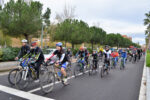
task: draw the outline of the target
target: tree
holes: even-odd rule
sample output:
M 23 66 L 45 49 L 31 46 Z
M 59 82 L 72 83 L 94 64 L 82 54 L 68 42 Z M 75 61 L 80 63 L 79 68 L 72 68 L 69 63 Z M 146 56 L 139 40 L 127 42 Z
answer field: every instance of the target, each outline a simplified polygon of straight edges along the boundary
M 42 5 L 41 3 L 36 1 L 32 1 L 30 4 L 25 3 L 24 0 L 19 0 L 15 2 L 14 0 L 10 0 L 2 9 L 0 15 L 0 23 L 2 31 L 6 34 L 14 37 L 18 37 L 23 36 L 28 40 L 30 41 L 32 36 L 36 36 L 39 30 L 41 30 L 42 20 L 45 19 L 44 21 L 48 24 L 49 23 L 48 20 L 49 18 L 48 14 L 50 14 L 50 9 L 47 9 L 47 11 L 43 16 L 42 13 Z
M 146 18 L 144 20 L 144 25 L 147 26 L 145 33 L 145 35 L 147 35 L 149 40 L 148 47 L 149 49 L 150 47 L 150 12 L 149 12 L 145 14 Z
M 75 19 L 66 19 L 65 21 L 58 24 L 57 27 L 56 32 L 54 36 L 54 40 L 66 41 L 65 42 L 65 43 L 68 42 L 72 44 L 72 47 L 73 49 L 75 44 L 80 44 L 86 41 L 87 41 L 88 34 L 87 36 L 88 30 L 88 23 L 87 25 L 84 21 L 80 21 Z
M 87 38 L 88 38 L 88 42 L 90 42 L 92 44 L 92 51 L 94 47 L 94 44 L 104 44 L 104 42 L 106 37 L 106 32 L 103 29 L 95 26 L 90 27 L 89 32 Z M 89 37 L 89 38 L 88 37 Z

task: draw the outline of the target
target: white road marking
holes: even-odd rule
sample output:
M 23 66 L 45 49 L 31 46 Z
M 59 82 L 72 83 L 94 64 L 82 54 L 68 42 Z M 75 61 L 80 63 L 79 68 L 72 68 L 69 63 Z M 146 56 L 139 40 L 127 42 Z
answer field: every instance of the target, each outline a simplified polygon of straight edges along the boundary
M 13 95 L 27 99 L 32 100 L 55 100 L 53 99 L 44 97 L 37 95 L 27 92 L 26 92 L 19 90 L 8 87 L 1 85 L 0 86 L 0 91 L 2 91 Z
M 29 91 L 27 92 L 31 93 L 35 92 L 41 89 L 40 87 Z M 67 79 L 71 79 L 75 77 L 74 75 L 72 76 L 67 78 Z M 45 88 L 52 85 L 53 84 L 49 85 L 50 84 L 44 86 L 44 88 Z M 54 84 L 58 84 L 62 82 L 58 81 Z M 84 73 L 80 73 L 76 76 L 79 76 L 83 74 Z M 90 71 L 86 71 L 85 73 L 89 72 Z

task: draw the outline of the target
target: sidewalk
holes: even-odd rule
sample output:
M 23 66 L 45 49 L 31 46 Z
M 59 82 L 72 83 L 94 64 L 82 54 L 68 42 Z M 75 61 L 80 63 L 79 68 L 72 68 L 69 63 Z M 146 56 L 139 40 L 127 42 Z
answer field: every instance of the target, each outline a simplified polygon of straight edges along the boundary
M 0 62 L 0 72 L 5 72 L 17 67 L 19 64 L 19 62 L 17 61 L 11 61 L 7 62 Z M 76 61 L 76 59 L 72 59 L 72 63 L 75 63 Z
M 3 72 L 8 71 L 14 68 L 17 68 L 15 67 L 19 64 L 18 63 L 17 61 L 11 61 L 9 62 L 0 62 L 0 72 Z

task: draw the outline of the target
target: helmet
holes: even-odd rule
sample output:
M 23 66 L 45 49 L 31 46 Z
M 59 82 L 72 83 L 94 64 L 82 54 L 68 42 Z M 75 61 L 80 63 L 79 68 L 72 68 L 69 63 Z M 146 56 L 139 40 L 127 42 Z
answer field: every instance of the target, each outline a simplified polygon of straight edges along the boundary
M 36 46 L 38 44 L 36 43 L 38 42 L 34 41 L 32 43 L 31 41 L 31 46 Z
M 61 44 L 63 43 L 60 42 L 56 43 L 56 45 L 57 46 L 61 47 L 63 45 Z
M 20 42 L 25 43 L 29 42 L 25 39 L 24 39 Z
M 109 46 L 107 45 L 104 47 L 109 49 Z
M 80 50 L 83 50 L 83 47 L 80 47 Z

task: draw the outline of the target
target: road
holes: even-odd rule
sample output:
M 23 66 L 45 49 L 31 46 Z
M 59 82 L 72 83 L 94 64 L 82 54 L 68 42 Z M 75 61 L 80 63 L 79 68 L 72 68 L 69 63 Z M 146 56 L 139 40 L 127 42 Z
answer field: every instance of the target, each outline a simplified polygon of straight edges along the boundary
M 69 79 L 70 85 L 63 87 L 62 84 L 56 84 L 54 89 L 51 93 L 47 94 L 43 94 L 39 89 L 38 87 L 39 87 L 38 83 L 31 84 L 27 89 L 23 91 L 17 90 L 13 87 L 10 86 L 7 80 L 7 75 L 1 75 L 0 78 L 0 99 L 3 100 L 24 100 L 29 99 L 36 100 L 47 100 L 45 99 L 52 100 L 52 99 L 59 100 L 138 100 L 139 93 L 141 80 L 143 70 L 144 62 L 144 57 L 142 57 L 142 59 L 138 62 L 135 64 L 133 64 L 129 62 L 126 65 L 126 69 L 124 70 L 120 70 L 119 68 L 111 70 L 109 75 L 104 77 L 105 78 L 100 78 L 99 74 L 95 74 L 90 76 L 87 74 L 82 75 L 76 78 Z M 16 92 L 18 93 L 14 93 L 14 91 Z M 20 94 L 16 94 L 19 93 L 20 91 Z M 37 99 L 34 99 L 36 98 L 37 96 Z M 7 87 L 2 87 L 5 86 Z

